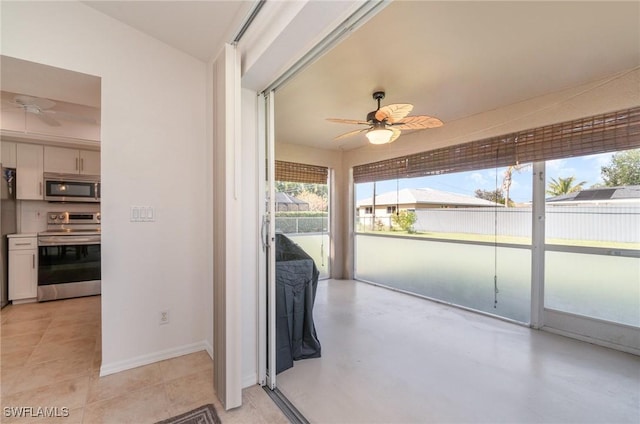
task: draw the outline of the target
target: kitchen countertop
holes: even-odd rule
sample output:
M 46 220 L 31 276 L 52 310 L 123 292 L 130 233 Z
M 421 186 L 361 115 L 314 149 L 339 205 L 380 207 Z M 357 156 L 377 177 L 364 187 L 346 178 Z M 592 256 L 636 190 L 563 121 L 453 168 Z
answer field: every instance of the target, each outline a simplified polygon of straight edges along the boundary
M 7 237 L 10 238 L 20 238 L 37 237 L 37 233 L 18 233 L 16 234 L 8 234 Z

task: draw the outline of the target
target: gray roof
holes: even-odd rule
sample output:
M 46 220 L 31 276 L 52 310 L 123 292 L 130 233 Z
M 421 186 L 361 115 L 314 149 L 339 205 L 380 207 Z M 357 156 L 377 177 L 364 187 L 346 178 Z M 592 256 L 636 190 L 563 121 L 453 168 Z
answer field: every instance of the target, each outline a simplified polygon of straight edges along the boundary
M 309 203 L 302 200 L 283 192 L 276 192 L 275 195 L 275 199 L 277 204 L 307 204 Z
M 546 202 L 552 203 L 555 202 L 600 202 L 610 200 L 620 201 L 625 200 L 640 200 L 640 185 L 629 185 L 631 186 L 606 187 L 592 188 L 552 197 L 546 199 Z
M 406 204 L 427 205 L 432 204 L 445 205 L 464 206 L 485 207 L 504 206 L 487 200 L 471 196 L 448 192 L 441 191 L 429 188 L 406 188 L 399 191 L 386 192 L 376 196 L 375 203 L 381 206 L 387 205 Z M 358 207 L 372 205 L 372 198 L 367 198 L 357 202 Z

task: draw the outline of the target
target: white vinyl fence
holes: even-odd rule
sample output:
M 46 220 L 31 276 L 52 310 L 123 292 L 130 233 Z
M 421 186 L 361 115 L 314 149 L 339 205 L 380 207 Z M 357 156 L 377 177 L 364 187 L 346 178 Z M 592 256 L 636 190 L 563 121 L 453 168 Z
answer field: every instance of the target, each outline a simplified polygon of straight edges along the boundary
M 610 205 L 594 206 L 556 206 L 548 204 L 546 208 L 545 230 L 547 239 L 560 239 L 606 241 L 640 243 L 640 206 L 614 206 Z M 416 211 L 417 221 L 414 225 L 415 230 L 421 232 L 434 232 L 480 234 L 494 234 L 512 236 L 530 237 L 532 225 L 532 208 L 501 208 L 497 210 L 490 208 L 459 208 L 457 209 L 425 209 Z
M 547 204 L 545 226 L 547 239 L 562 239 L 640 243 L 640 206 L 615 206 L 611 205 L 593 206 L 557 206 Z M 496 233 L 500 236 L 530 237 L 532 225 L 532 208 L 457 208 L 455 209 L 422 209 L 416 211 L 417 219 L 413 229 L 422 233 L 454 233 L 492 235 Z M 391 224 L 391 217 L 376 217 L 376 228 L 372 228 L 372 217 L 360 217 L 357 221 L 358 231 L 367 231 L 388 229 Z
M 457 208 L 455 209 L 425 209 L 416 211 L 417 219 L 413 229 L 420 232 L 433 232 L 479 234 L 497 234 L 501 236 L 508 236 L 531 237 L 532 217 L 532 208 L 501 208 L 497 210 L 490 208 Z

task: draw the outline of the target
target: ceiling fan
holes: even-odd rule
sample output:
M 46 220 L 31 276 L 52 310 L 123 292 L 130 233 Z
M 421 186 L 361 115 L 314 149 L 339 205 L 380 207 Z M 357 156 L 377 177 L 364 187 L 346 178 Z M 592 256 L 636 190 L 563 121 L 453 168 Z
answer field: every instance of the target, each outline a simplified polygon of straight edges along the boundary
M 60 126 L 61 124 L 57 119 L 68 120 L 94 124 L 98 122 L 93 118 L 82 115 L 74 114 L 62 111 L 52 110 L 57 105 L 54 101 L 44 98 L 35 97 L 26 95 L 17 95 L 13 98 L 13 102 L 8 102 L 14 106 L 22 109 L 27 113 L 31 113 L 48 125 L 53 126 Z
M 361 133 L 366 131 L 366 136 L 371 144 L 386 144 L 395 141 L 401 134 L 401 130 L 414 130 L 439 127 L 443 125 L 443 122 L 437 118 L 424 115 L 407 116 L 413 108 L 413 104 L 393 104 L 381 107 L 380 102 L 385 96 L 385 92 L 381 91 L 377 91 L 372 94 L 374 100 L 377 100 L 378 106 L 377 110 L 368 113 L 366 121 L 334 118 L 326 118 L 331 122 L 362 125 L 367 125 L 368 128 L 355 130 L 341 135 L 335 138 L 336 140 Z

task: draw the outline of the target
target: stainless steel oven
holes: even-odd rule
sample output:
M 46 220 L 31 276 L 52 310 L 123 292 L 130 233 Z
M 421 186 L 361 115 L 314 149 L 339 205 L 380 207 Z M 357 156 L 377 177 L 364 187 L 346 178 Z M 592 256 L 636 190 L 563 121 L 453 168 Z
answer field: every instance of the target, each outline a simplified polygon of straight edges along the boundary
M 38 300 L 43 301 L 101 294 L 101 253 L 100 212 L 49 212 L 48 217 L 48 230 L 38 234 L 38 249 L 39 253 L 38 270 Z

